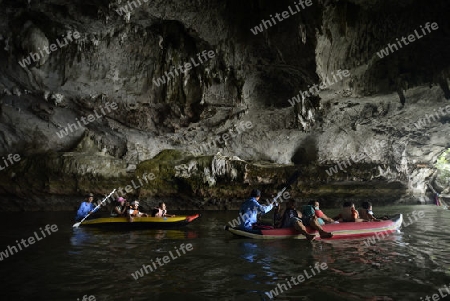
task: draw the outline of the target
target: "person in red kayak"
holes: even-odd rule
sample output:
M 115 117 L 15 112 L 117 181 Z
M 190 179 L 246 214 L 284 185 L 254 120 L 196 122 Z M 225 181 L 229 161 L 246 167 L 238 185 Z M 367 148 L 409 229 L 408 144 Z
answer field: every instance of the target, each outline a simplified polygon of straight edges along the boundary
M 315 211 L 315 215 L 320 225 L 324 225 L 326 223 L 338 223 L 333 219 L 324 214 L 322 210 L 320 210 L 320 205 L 318 201 L 311 201 L 307 204 L 313 206 Z
M 309 204 L 302 207 L 302 219 L 303 225 L 308 226 L 318 231 L 321 238 L 330 238 L 334 235 L 331 233 L 323 230 L 323 229 L 320 224 L 319 219 L 316 215 L 316 211 L 314 207 L 314 205 L 310 205 L 311 203 L 313 204 L 317 203 L 313 201 L 309 203 Z M 322 220 L 324 216 L 326 217 L 325 215 L 321 217 Z
M 296 210 L 295 205 L 295 200 L 291 199 L 286 203 L 286 209 L 279 214 L 280 219 L 279 221 L 278 228 L 292 228 L 296 230 L 305 236 L 309 240 L 315 239 L 315 235 L 307 233 L 306 229 L 302 222 L 302 214 Z
M 376 218 L 372 210 L 372 203 L 368 201 L 364 201 L 362 204 L 362 208 L 361 208 L 358 210 L 360 217 L 361 218 L 367 221 L 378 221 L 390 219 L 386 216 L 380 218 Z
M 358 211 L 356 211 L 354 203 L 350 201 L 345 201 L 347 202 L 344 202 L 342 210 L 339 216 L 339 221 L 346 222 L 361 222 L 365 221 L 364 219 L 360 218 Z
M 248 231 L 252 230 L 255 224 L 256 226 L 258 213 L 266 213 L 272 210 L 273 206 L 276 202 L 276 197 L 269 205 L 262 205 L 258 202 L 261 196 L 261 191 L 257 189 L 253 189 L 250 194 L 250 198 L 245 201 L 241 206 L 239 212 L 240 217 L 242 220 L 239 226 L 240 229 Z

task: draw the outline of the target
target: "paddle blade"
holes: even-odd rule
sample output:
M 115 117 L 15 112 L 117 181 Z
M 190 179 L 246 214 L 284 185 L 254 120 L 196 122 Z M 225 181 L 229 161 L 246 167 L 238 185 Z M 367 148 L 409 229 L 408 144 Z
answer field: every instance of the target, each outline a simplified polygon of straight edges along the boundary
M 288 187 L 292 185 L 299 177 L 301 175 L 301 171 L 299 170 L 297 170 L 288 180 L 286 184 L 286 187 Z
M 78 228 L 81 223 L 82 222 L 77 222 L 79 223 L 75 223 L 73 226 L 73 228 Z

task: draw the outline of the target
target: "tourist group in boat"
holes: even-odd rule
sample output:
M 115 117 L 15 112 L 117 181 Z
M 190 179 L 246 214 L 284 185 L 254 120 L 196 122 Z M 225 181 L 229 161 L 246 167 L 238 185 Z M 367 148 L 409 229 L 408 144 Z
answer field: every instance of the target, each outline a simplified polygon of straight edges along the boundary
M 163 201 L 159 203 L 158 207 L 153 208 L 151 214 L 140 212 L 139 205 L 140 204 L 139 200 L 135 200 L 129 203 L 124 197 L 119 197 L 111 211 L 110 216 L 113 217 L 127 217 L 129 222 L 133 222 L 136 217 L 175 217 L 175 215 L 167 214 L 167 210 L 166 205 Z M 93 202 L 94 198 L 94 193 L 90 193 L 86 196 L 86 200 L 82 202 L 77 212 L 75 219 L 78 223 L 89 215 L 91 219 L 99 216 L 94 214 L 97 213 L 100 208 L 100 204 L 96 206 Z
M 272 202 L 267 205 L 261 205 L 259 202 L 261 195 L 260 190 L 253 189 L 249 197 L 242 205 L 240 209 L 240 217 L 244 220 L 237 228 L 248 232 L 278 228 L 292 228 L 304 235 L 309 240 L 314 239 L 316 235 L 308 233 L 306 227 L 308 226 L 313 229 L 318 231 L 321 238 L 332 238 L 333 234 L 324 230 L 322 226 L 326 224 L 334 223 L 336 224 L 344 222 L 357 222 L 378 221 L 388 219 L 385 217 L 378 219 L 374 216 L 371 203 L 367 201 L 362 203 L 362 208 L 356 210 L 354 203 L 349 201 L 344 202 L 342 210 L 338 216 L 330 218 L 320 209 L 320 205 L 318 201 L 311 201 L 306 205 L 302 206 L 300 211 L 297 209 L 295 200 L 291 199 L 286 202 L 285 208 L 282 208 L 275 198 Z M 272 210 L 275 207 L 273 226 L 269 226 L 258 222 L 258 217 L 260 213 L 266 213 Z
M 331 227 L 325 225 L 330 224 L 370 222 L 388 220 L 388 217 L 376 218 L 372 210 L 372 204 L 367 201 L 363 202 L 360 209 L 356 210 L 354 203 L 349 201 L 344 202 L 341 212 L 336 216 L 331 218 L 321 211 L 319 201 L 311 201 L 297 210 L 295 199 L 289 199 L 283 207 L 277 200 L 281 195 L 280 193 L 265 205 L 260 204 L 261 191 L 253 188 L 249 198 L 242 203 L 239 212 L 240 219 L 238 224 L 234 225 L 232 233 L 242 236 L 253 237 L 249 234 L 269 235 L 260 231 L 280 229 L 293 229 L 289 236 L 302 235 L 308 240 L 316 239 L 316 232 L 321 239 L 328 239 L 334 236 L 332 231 L 340 227 L 338 226 Z M 157 207 L 153 208 L 149 214 L 140 211 L 140 203 L 137 199 L 130 202 L 122 196 L 117 198 L 110 214 L 111 218 L 119 217 L 123 218 L 120 222 L 133 223 L 138 218 L 144 217 L 163 218 L 172 218 L 177 216 L 167 213 L 167 208 L 165 202 L 160 202 Z M 97 219 L 97 223 L 87 222 L 88 225 L 96 224 L 113 223 L 110 219 L 100 221 L 98 213 L 101 203 L 97 206 L 93 203 L 94 195 L 89 193 L 81 204 L 77 212 L 76 219 L 80 224 L 88 218 Z M 260 216 L 272 210 L 274 211 L 273 222 L 269 224 L 260 222 Z M 355 234 L 363 234 L 372 233 L 377 229 L 376 225 L 370 229 L 362 229 L 357 226 L 340 230 L 363 231 Z M 196 215 L 191 218 L 187 217 L 186 222 L 178 225 L 185 225 L 200 216 Z M 401 223 L 401 215 L 391 223 L 396 227 Z M 169 223 L 155 224 L 155 218 L 153 225 L 167 226 Z M 280 238 L 284 235 L 278 234 Z M 241 235 L 246 233 L 249 235 Z

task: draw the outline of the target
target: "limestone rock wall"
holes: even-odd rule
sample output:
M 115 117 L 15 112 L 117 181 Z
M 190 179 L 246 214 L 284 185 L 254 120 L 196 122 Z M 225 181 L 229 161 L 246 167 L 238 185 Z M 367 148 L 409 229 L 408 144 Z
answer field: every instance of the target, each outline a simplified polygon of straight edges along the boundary
M 13 168 L 0 172 L 5 182 L 0 194 L 19 198 L 18 204 L 29 197 L 40 203 L 47 196 L 77 194 L 87 190 L 104 191 L 107 184 L 125 182 L 138 175 L 144 163 L 174 158 L 160 155 L 168 150 L 180 152 L 178 169 L 169 164 L 159 186 L 132 192 L 137 196 L 152 198 L 172 196 L 177 193 L 186 194 L 191 200 L 209 198 L 220 204 L 245 193 L 249 186 L 260 185 L 272 190 L 287 177 L 293 167 L 305 170 L 305 184 L 299 183 L 293 194 L 322 195 L 332 202 L 332 190 L 344 185 L 351 195 L 367 195 L 360 183 L 372 183 L 377 190 L 388 184 L 394 200 L 407 195 L 424 195 L 426 184 L 436 177 L 435 161 L 448 147 L 448 113 L 444 109 L 450 96 L 448 84 L 449 66 L 449 45 L 448 2 L 441 0 L 428 3 L 415 0 L 396 1 L 382 0 L 309 0 L 301 7 L 289 1 L 233 1 L 203 0 L 182 2 L 101 0 L 85 1 L 52 0 L 32 1 L 2 0 L 0 4 L 0 110 L 0 154 L 20 153 L 25 160 Z M 380 58 L 380 51 L 417 30 L 424 36 Z M 277 175 L 277 181 L 263 177 L 248 182 L 243 162 L 262 165 L 259 173 Z M 228 159 L 235 156 L 241 160 L 213 160 L 199 165 L 190 156 L 210 158 L 219 152 Z M 43 173 L 35 183 L 27 170 L 38 170 Z M 424 26 L 435 22 L 439 28 L 423 34 Z M 417 127 L 417 123 L 431 114 L 436 116 Z M 19 172 L 24 179 L 15 185 Z M 58 179 L 70 181 L 66 188 Z M 284 11 L 288 17 L 278 21 Z M 96 187 L 86 184 L 93 179 Z M 52 166 L 61 166 L 57 173 Z M 27 184 L 34 188 L 27 192 Z

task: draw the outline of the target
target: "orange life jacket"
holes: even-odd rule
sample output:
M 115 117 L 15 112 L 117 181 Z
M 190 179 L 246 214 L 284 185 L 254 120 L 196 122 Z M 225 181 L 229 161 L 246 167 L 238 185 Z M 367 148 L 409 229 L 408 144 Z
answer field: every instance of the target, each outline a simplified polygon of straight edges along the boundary
M 139 210 L 134 210 L 130 212 L 130 215 L 138 215 L 140 213 Z
M 352 218 L 356 220 L 358 217 L 358 213 L 354 207 L 351 207 Z

